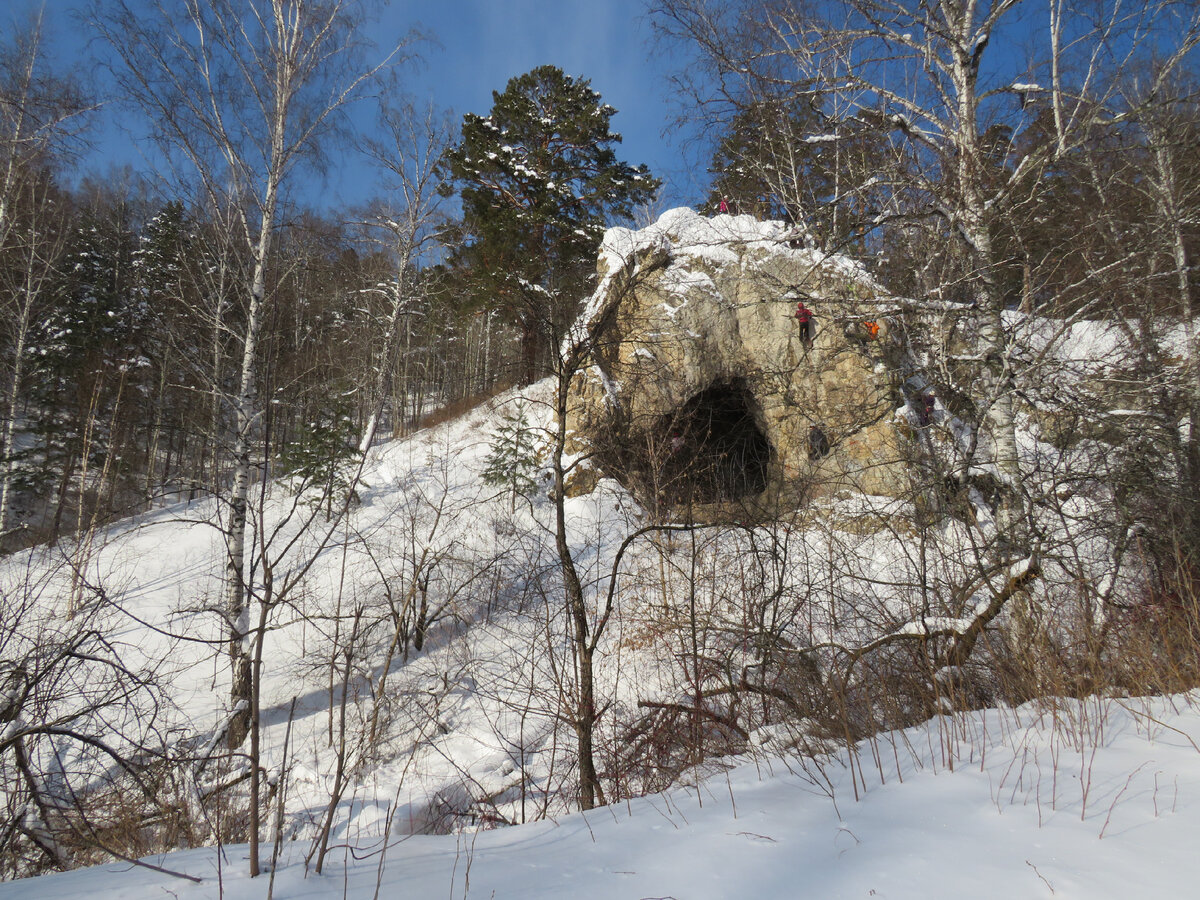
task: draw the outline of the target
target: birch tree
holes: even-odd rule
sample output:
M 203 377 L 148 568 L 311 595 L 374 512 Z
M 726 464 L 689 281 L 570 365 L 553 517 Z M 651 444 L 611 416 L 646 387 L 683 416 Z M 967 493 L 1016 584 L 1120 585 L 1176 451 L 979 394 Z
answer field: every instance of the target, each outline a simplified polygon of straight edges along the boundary
M 695 50 L 686 86 L 730 118 L 765 97 L 816 108 L 792 140 L 844 142 L 854 129 L 870 129 L 875 167 L 843 182 L 869 203 L 858 224 L 868 259 L 899 301 L 891 321 L 907 330 L 902 348 L 926 403 L 944 403 L 939 423 L 917 412 L 913 464 L 916 542 L 912 582 L 913 614 L 877 639 L 830 645 L 833 672 L 844 672 L 890 646 L 914 649 L 951 683 L 987 696 L 993 684 L 979 649 L 989 641 L 1016 660 L 1027 692 L 1045 688 L 1044 673 L 1070 659 L 1104 660 L 1105 616 L 1130 566 L 1123 562 L 1144 551 L 1145 509 L 1164 519 L 1167 504 L 1152 502 L 1190 482 L 1165 465 L 1132 489 L 1121 465 L 1143 447 L 1179 443 L 1136 435 L 1150 423 L 1178 434 L 1196 414 L 1158 416 L 1167 382 L 1146 358 L 1114 373 L 1108 395 L 1079 378 L 1061 347 L 1080 318 L 1109 316 L 1137 347 L 1138 318 L 1160 317 L 1159 328 L 1194 323 L 1190 190 L 1179 155 L 1190 147 L 1167 110 L 1181 106 L 1171 80 L 1195 64 L 1200 9 L 1193 3 L 1048 0 L 846 0 L 812 3 L 790 0 L 725 4 L 702 0 L 662 0 L 655 11 L 659 27 Z M 1134 441 L 1078 433 L 1120 406 L 1134 409 L 1124 433 Z M 1046 451 L 1048 421 L 1074 423 L 1060 431 L 1062 456 Z M 1058 596 L 1077 602 L 1079 628 L 1068 627 Z M 956 517 L 968 525 L 946 542 L 935 532 Z M 860 578 L 851 568 L 830 562 L 831 578 Z M 1107 559 L 1087 559 L 1088 544 L 1106 547 Z M 1070 509 L 1070 498 L 1086 498 L 1086 516 Z M 1032 318 L 1036 298 L 1054 318 Z M 941 582 L 936 566 L 962 566 Z M 1190 545 L 1171 524 L 1174 549 Z M 925 339 L 942 326 L 951 339 Z M 1102 633 L 1091 646 L 1077 636 Z M 965 537 L 971 555 L 958 556 Z M 1130 139 L 1142 122 L 1144 139 Z
M 247 521 L 262 406 L 256 383 L 260 336 L 270 305 L 268 290 L 285 193 L 303 163 L 315 156 L 346 108 L 377 73 L 400 58 L 401 45 L 367 65 L 361 4 L 342 0 L 188 0 L 135 5 L 121 0 L 93 4 L 95 29 L 115 54 L 114 72 L 122 92 L 143 112 L 166 159 L 193 175 L 210 207 L 235 211 L 235 228 L 251 262 L 242 290 L 244 309 L 239 335 L 240 359 L 232 391 L 223 401 L 232 409 L 233 433 L 227 437 L 231 482 L 225 485 L 223 531 L 226 551 L 223 614 L 228 623 L 233 702 L 241 711 L 228 733 L 231 745 L 238 746 L 248 733 L 251 701 L 250 612 L 253 590 L 247 579 Z
M 51 156 L 80 134 L 87 123 L 87 114 L 95 110 L 95 106 L 71 79 L 48 73 L 42 52 L 43 32 L 43 13 L 39 12 L 23 26 L 11 30 L 0 47 L 0 246 L 7 240 L 13 209 L 23 179 L 33 167 L 46 164 Z
M 47 72 L 42 52 L 43 24 L 41 12 L 22 27 L 12 29 L 0 44 L 0 258 L 5 258 L 5 283 L 0 288 L 3 318 L 6 379 L 0 453 L 4 454 L 0 476 L 0 537 L 7 531 L 14 473 L 13 444 L 19 400 L 28 373 L 29 334 L 62 246 L 62 230 L 54 221 L 62 216 L 59 192 L 48 169 L 52 162 L 83 130 L 94 107 L 72 80 Z
M 371 376 L 371 406 L 359 445 L 359 454 L 365 454 L 375 439 L 388 394 L 387 388 L 394 375 L 402 339 L 411 336 L 410 317 L 419 311 L 414 308 L 422 293 L 418 274 L 422 253 L 435 236 L 432 230 L 443 196 L 438 190 L 441 183 L 438 170 L 451 139 L 450 125 L 431 108 L 419 112 L 409 104 L 383 107 L 381 115 L 385 138 L 366 141 L 364 149 L 389 178 L 389 195 L 368 219 L 368 224 L 382 235 L 380 239 L 392 256 L 395 274 L 390 282 L 378 286 L 388 299 L 382 349 Z
M 1200 327 L 1197 320 L 1200 314 L 1192 273 L 1194 255 L 1188 237 L 1198 227 L 1197 214 L 1200 201 L 1194 172 L 1190 177 L 1181 171 L 1180 155 L 1194 152 L 1197 129 L 1195 120 L 1168 108 L 1148 118 L 1144 126 L 1153 161 L 1152 175 L 1146 183 L 1158 209 L 1163 243 L 1169 248 L 1171 291 L 1175 296 L 1179 321 L 1183 324 L 1186 368 L 1184 392 L 1187 398 L 1186 420 L 1189 426 L 1182 430 L 1184 459 L 1184 490 L 1182 497 L 1189 506 L 1188 536 L 1193 539 L 1200 531 L 1200 510 L 1195 491 L 1200 484 Z

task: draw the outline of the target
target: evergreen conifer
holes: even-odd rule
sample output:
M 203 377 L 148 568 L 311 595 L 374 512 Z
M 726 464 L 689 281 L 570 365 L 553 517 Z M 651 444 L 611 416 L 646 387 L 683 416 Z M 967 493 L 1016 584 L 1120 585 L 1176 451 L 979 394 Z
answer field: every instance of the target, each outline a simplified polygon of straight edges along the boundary
M 638 204 L 651 200 L 660 183 L 643 165 L 634 166 L 618 160 L 613 146 L 622 138 L 609 127 L 616 110 L 604 102 L 586 79 L 574 79 L 549 64 L 510 80 L 503 93 L 493 92 L 493 107 L 489 116 L 465 115 L 460 143 L 447 154 L 448 191 L 457 188 L 462 200 L 462 224 L 449 235 L 456 245 L 451 262 L 478 303 L 499 308 L 518 324 L 523 346 L 520 380 L 530 382 L 540 373 L 544 348 L 564 330 L 584 293 L 606 225 L 613 219 L 629 219 Z

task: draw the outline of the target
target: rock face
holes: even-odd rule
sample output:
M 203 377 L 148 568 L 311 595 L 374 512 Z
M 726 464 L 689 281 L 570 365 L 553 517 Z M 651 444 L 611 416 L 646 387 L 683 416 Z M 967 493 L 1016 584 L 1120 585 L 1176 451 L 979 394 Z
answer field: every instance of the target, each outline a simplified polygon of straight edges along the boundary
M 590 355 L 574 381 L 568 427 L 576 452 L 593 452 L 601 468 L 630 487 L 644 503 L 658 509 L 688 506 L 698 520 L 730 514 L 730 506 L 765 513 L 799 505 L 807 498 L 843 489 L 894 496 L 906 490 L 903 435 L 894 414 L 900 402 L 896 379 L 890 373 L 888 327 L 878 313 L 887 299 L 862 268 L 846 259 L 803 248 L 803 237 L 782 224 L 726 214 L 709 219 L 688 210 L 673 210 L 641 232 L 615 228 L 606 235 L 598 267 L 601 282 L 575 329 L 576 340 L 586 334 Z M 807 328 L 795 317 L 800 301 L 813 313 Z

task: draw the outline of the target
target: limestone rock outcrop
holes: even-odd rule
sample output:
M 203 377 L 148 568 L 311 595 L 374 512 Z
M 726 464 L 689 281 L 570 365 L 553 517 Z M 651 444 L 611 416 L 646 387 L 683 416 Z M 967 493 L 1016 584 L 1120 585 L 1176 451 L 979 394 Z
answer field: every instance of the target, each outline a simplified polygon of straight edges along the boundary
M 599 286 L 575 327 L 574 340 L 586 340 L 590 353 L 574 380 L 568 426 L 574 451 L 593 453 L 600 467 L 629 486 L 645 504 L 674 509 L 686 503 L 700 519 L 734 505 L 764 512 L 797 505 L 814 496 L 844 489 L 893 496 L 906 490 L 903 427 L 897 423 L 898 385 L 889 364 L 888 299 L 859 264 L 804 247 L 803 235 L 781 223 L 727 215 L 705 218 L 690 210 L 672 210 L 643 230 L 611 229 L 606 236 L 598 265 Z M 806 327 L 795 316 L 800 302 L 813 314 Z

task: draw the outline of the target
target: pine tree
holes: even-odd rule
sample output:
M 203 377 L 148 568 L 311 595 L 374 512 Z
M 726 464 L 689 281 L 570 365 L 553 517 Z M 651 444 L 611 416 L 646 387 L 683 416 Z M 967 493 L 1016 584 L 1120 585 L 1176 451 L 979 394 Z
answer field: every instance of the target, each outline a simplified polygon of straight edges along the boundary
M 554 66 L 543 66 L 509 81 L 503 93 L 493 92 L 493 108 L 489 116 L 465 115 L 459 144 L 446 155 L 450 185 L 458 188 L 462 204 L 462 224 L 449 236 L 458 243 L 451 261 L 470 293 L 485 305 L 499 308 L 519 325 L 523 347 L 521 379 L 527 382 L 536 378 L 545 346 L 561 332 L 575 312 L 586 285 L 604 229 L 610 220 L 630 218 L 636 205 L 650 200 L 660 184 L 643 165 L 633 166 L 617 159 L 613 146 L 622 139 L 609 128 L 615 109 L 603 102 L 588 80 L 571 78 Z
M 351 403 L 344 397 L 326 401 L 315 416 L 298 427 L 293 437 L 281 450 L 278 473 L 291 481 L 291 487 L 297 494 L 310 493 L 310 499 L 317 508 L 324 507 L 327 517 L 332 517 L 347 492 L 352 488 L 353 472 L 361 456 L 356 446 L 358 430 L 351 413 Z
M 523 404 L 518 404 L 514 413 L 503 416 L 503 424 L 497 428 L 482 474 L 483 480 L 488 485 L 506 488 L 510 494 L 510 509 L 515 511 L 517 497 L 531 498 L 537 487 L 536 476 L 539 466 L 539 454 L 534 430 L 530 424 Z
M 85 212 L 73 234 L 55 293 L 53 310 L 35 331 L 30 346 L 36 363 L 30 429 L 37 439 L 35 449 L 22 460 L 17 475 L 18 487 L 42 494 L 56 481 L 56 505 L 51 540 L 58 535 L 72 479 L 78 474 L 78 502 L 83 504 L 85 489 L 106 490 L 104 483 L 85 484 L 84 473 L 107 471 L 110 480 L 119 474 L 113 464 L 124 463 L 114 428 L 131 420 L 119 413 L 118 407 L 128 407 L 134 392 L 126 389 L 146 363 L 141 347 L 147 316 L 147 305 L 131 291 L 131 258 L 134 240 L 126 206 L 118 201 L 109 207 Z
M 178 286 L 183 274 L 185 255 L 189 252 L 190 238 L 190 225 L 182 203 L 178 201 L 170 201 L 147 222 L 141 233 L 138 248 L 133 252 L 132 263 L 137 285 L 137 292 L 155 306 L 162 302 L 169 303 L 178 296 Z
M 149 365 L 143 373 L 145 414 L 139 424 L 140 449 L 144 457 L 143 492 L 147 499 L 153 498 L 174 474 L 176 483 L 197 482 L 199 473 L 192 470 L 190 479 L 181 478 L 183 471 L 172 472 L 168 464 L 172 439 L 182 443 L 195 439 L 203 439 L 202 428 L 188 419 L 197 410 L 202 421 L 204 385 L 199 384 L 191 358 L 208 343 L 196 320 L 197 292 L 189 267 L 202 253 L 195 231 L 195 223 L 180 201 L 169 201 L 145 224 L 132 258 L 134 294 L 147 311 L 148 322 L 145 354 Z
M 739 109 L 720 138 L 709 166 L 709 173 L 714 177 L 704 211 L 715 214 L 724 200 L 732 213 L 751 214 L 764 219 L 802 221 L 809 210 L 801 209 L 798 195 L 805 190 L 819 195 L 828 179 L 811 171 L 813 150 L 801 140 L 806 130 L 815 134 L 819 127 L 812 112 L 804 106 L 801 112 L 787 110 L 783 103 L 756 100 Z M 805 163 L 804 170 L 819 184 L 800 183 L 797 177 L 802 171 L 796 160 L 796 153 L 803 154 Z

